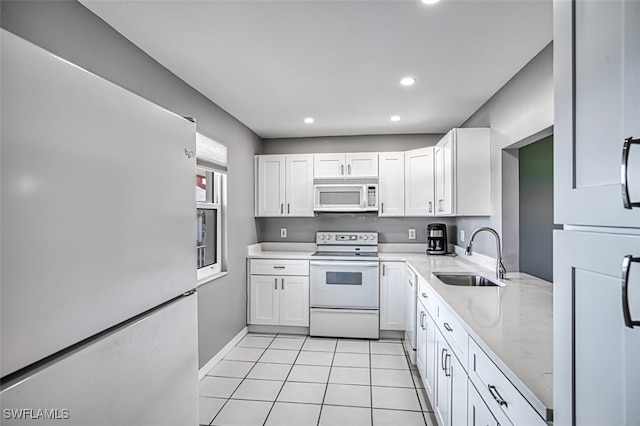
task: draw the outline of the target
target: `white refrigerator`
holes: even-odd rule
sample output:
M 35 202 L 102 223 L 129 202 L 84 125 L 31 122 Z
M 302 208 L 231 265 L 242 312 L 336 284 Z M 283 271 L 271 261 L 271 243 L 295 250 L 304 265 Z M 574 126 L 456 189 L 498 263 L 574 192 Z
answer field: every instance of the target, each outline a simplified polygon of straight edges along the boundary
M 196 425 L 198 420 L 197 321 L 194 182 L 195 176 L 195 124 L 108 81 L 82 69 L 6 31 L 1 29 L 1 127 L 0 150 L 1 197 L 0 342 L 0 422 L 4 425 L 52 424 L 85 425 Z

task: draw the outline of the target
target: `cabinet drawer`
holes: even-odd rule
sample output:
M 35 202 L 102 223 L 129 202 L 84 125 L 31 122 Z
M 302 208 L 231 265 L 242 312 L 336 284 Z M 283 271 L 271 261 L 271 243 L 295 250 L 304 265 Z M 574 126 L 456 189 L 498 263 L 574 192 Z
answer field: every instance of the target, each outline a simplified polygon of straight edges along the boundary
M 425 280 L 419 277 L 418 282 L 417 296 L 418 300 L 422 302 L 430 314 L 435 318 L 436 314 L 435 309 L 436 305 L 435 300 L 435 294 L 434 292 Z
M 478 345 L 473 340 L 469 338 L 469 376 L 473 383 L 500 425 L 537 425 L 544 426 L 546 423 L 524 397 Z
M 309 276 L 309 261 L 305 260 L 295 260 L 259 259 L 252 259 L 250 266 L 250 275 L 273 275 L 286 276 L 290 275 L 301 276 Z
M 438 305 L 437 324 L 443 335 L 462 364 L 465 370 L 468 370 L 467 365 L 468 341 L 469 339 L 466 331 L 461 324 L 451 313 L 449 309 L 439 302 Z

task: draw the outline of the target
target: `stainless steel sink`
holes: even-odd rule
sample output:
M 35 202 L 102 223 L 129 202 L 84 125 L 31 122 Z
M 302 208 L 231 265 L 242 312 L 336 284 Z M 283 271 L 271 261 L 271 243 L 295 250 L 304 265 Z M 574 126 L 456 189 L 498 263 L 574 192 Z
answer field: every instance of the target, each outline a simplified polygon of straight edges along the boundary
M 434 275 L 445 284 L 457 286 L 474 286 L 478 287 L 493 286 L 503 286 L 504 284 L 480 274 L 471 272 L 466 273 L 462 272 L 458 273 L 450 272 L 434 272 L 433 275 Z

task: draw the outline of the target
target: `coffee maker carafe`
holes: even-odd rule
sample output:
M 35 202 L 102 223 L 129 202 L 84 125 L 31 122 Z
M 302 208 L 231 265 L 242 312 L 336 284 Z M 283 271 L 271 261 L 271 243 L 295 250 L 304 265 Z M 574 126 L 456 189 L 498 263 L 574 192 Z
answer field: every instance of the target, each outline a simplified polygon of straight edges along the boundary
M 433 223 L 427 225 L 427 254 L 436 255 L 443 255 L 447 253 L 447 240 L 446 225 L 441 223 Z

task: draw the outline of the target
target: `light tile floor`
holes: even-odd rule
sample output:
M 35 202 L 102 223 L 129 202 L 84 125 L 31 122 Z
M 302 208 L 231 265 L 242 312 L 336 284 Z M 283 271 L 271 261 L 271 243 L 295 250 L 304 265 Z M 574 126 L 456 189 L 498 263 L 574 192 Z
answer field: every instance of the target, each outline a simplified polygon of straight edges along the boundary
M 410 368 L 400 340 L 373 340 L 337 339 L 275 334 L 249 334 L 200 381 L 200 425 L 279 426 L 367 425 L 436 426 L 436 420 L 424 394 L 424 388 L 416 370 Z

